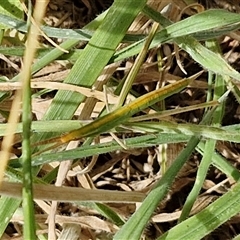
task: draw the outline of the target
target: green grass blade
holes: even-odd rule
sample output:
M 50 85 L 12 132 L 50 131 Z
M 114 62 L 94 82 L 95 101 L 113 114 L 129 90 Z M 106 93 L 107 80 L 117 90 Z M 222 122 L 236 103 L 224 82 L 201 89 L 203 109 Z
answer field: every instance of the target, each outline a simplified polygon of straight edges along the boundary
M 151 30 L 146 40 L 142 50 L 141 51 L 137 57 L 125 81 L 121 91 L 118 103 L 116 107 L 118 107 L 122 106 L 128 94 L 139 71 L 146 57 L 149 47 L 156 32 L 159 26 L 159 24 L 155 23 L 154 22 Z
M 0 7 L 0 14 L 4 14 L 8 15 L 5 17 L 9 17 L 8 16 L 12 18 L 13 16 L 15 20 L 20 19 L 22 19 L 24 16 L 23 9 L 22 11 L 21 3 L 18 1 L 12 0 L 8 0 L 10 1 L 2 1 Z M 0 21 L 1 23 L 0 27 L 1 29 L 5 29 L 9 27 L 8 24 L 4 24 L 4 22 Z
M 236 182 L 237 181 L 240 179 L 240 174 L 238 170 L 233 166 L 224 158 L 219 154 L 216 152 L 214 152 L 212 156 L 212 165 L 219 169 L 219 170 L 225 174 L 229 177 L 233 178 Z M 197 148 L 196 149 L 199 153 L 203 155 L 204 154 L 204 150 L 205 146 L 203 142 L 200 142 Z
M 239 213 L 240 205 L 240 183 L 237 183 L 233 189 L 228 191 L 228 192 L 211 204 L 201 212 L 186 220 L 180 224 L 174 227 L 163 235 L 156 240 L 176 239 L 192 240 L 194 235 L 194 239 L 202 239 L 208 234 L 235 215 Z
M 176 176 L 188 159 L 193 151 L 200 141 L 200 138 L 196 136 L 192 136 L 188 142 L 187 146 L 182 150 L 173 163 L 167 170 L 160 180 L 156 183 L 154 187 L 145 199 L 141 206 L 138 209 L 123 226 L 117 233 L 114 237 L 115 240 L 125 239 L 129 239 L 138 240 L 140 237 L 146 225 L 153 213 L 160 201 L 163 200 L 167 192 L 174 180 Z M 201 123 L 204 124 L 208 123 L 210 120 L 214 111 L 209 111 L 204 117 Z
M 22 153 L 23 175 L 23 186 L 22 190 L 23 206 L 23 211 L 24 219 L 25 223 L 23 228 L 24 232 L 24 238 L 33 240 L 36 239 L 36 230 L 35 215 L 33 197 L 33 181 L 31 159 L 32 154 L 30 137 L 31 139 L 31 115 L 32 111 L 31 106 L 31 65 L 34 59 L 34 58 L 38 44 L 38 38 L 39 28 L 36 26 L 40 26 L 46 10 L 47 5 L 45 1 L 37 2 L 34 7 L 34 11 L 33 16 L 37 25 L 31 24 L 30 20 L 32 16 L 32 4 L 29 0 L 28 8 L 29 8 L 28 16 L 29 24 L 29 29 L 27 37 L 26 46 L 26 50 L 24 55 L 23 64 L 22 70 L 20 74 L 20 78 L 22 83 L 22 113 L 23 131 L 22 135 L 23 139 L 22 144 Z
M 192 189 L 187 198 L 182 210 L 182 212 L 178 221 L 178 224 L 186 219 L 187 219 L 193 207 L 193 205 L 196 201 L 199 194 L 201 190 L 207 175 L 207 173 L 212 162 L 212 155 L 213 155 L 216 143 L 216 140 L 208 139 L 205 144 L 204 154 L 198 169 L 194 185 Z M 220 76 L 216 76 L 215 78 L 214 95 L 213 100 L 217 100 L 219 98 L 224 94 L 226 90 L 225 83 L 222 77 Z M 213 115 L 212 125 L 215 126 L 219 126 L 221 125 L 222 117 L 224 113 L 224 110 L 225 102 L 222 102 L 220 106 L 219 105 Z M 209 48 L 213 48 L 211 49 L 220 54 L 220 50 L 219 46 L 216 41 L 207 41 L 206 44 Z M 210 79 L 209 85 L 211 85 L 212 81 L 212 79 Z M 211 93 L 211 89 L 209 94 L 210 95 Z M 212 76 L 212 74 L 209 75 Z
M 172 26 L 174 29 L 169 31 L 174 33 L 177 38 L 182 35 L 193 34 L 196 38 L 200 40 L 205 39 L 209 39 L 213 37 L 218 37 L 239 28 L 239 18 L 238 14 L 230 13 L 224 10 L 218 10 L 212 9 L 195 15 L 184 20 L 178 23 L 173 24 Z M 99 24 L 92 27 L 88 26 L 83 29 L 62 29 L 47 26 L 43 26 L 42 29 L 49 37 L 52 37 L 66 39 L 72 39 L 84 41 L 89 41 L 94 33 L 93 28 L 95 31 Z M 26 22 L 16 19 L 6 15 L 0 14 L 0 21 L 9 28 L 13 28 L 19 31 L 27 33 L 27 29 Z M 161 16 L 152 9 L 146 6 L 143 10 L 148 16 L 159 22 L 161 18 L 161 24 L 165 27 L 173 23 L 167 19 Z M 126 35 L 123 40 L 129 42 L 134 42 L 138 40 L 143 39 L 145 35 Z M 210 16 L 212 17 L 211 21 L 207 24 L 202 24 L 205 18 Z M 227 20 L 223 22 L 219 19 L 225 18 Z
M 44 33 L 49 37 L 59 38 L 64 39 L 68 39 L 80 41 L 89 41 L 93 35 L 95 30 L 98 28 L 104 16 L 106 15 L 107 11 L 105 11 L 103 15 L 102 13 L 101 20 L 99 20 L 96 24 L 92 25 L 88 25 L 86 26 L 82 29 L 71 29 L 57 28 L 46 26 L 42 26 L 41 28 Z M 15 29 L 21 32 L 27 33 L 27 25 L 25 21 L 22 21 L 0 13 L 0 22 L 1 22 L 8 27 L 11 28 Z M 142 34 L 139 35 L 137 34 L 132 35 L 130 34 L 126 34 L 123 39 L 124 42 L 134 42 L 144 38 L 146 36 Z
M 130 121 L 121 125 L 132 129 L 137 132 L 155 133 L 158 132 L 164 133 L 175 134 L 181 133 L 189 136 L 196 135 L 200 135 L 204 137 L 213 139 L 227 141 L 229 139 L 233 142 L 239 142 L 240 140 L 239 133 L 240 135 L 240 124 L 236 124 L 222 127 L 213 127 L 206 125 L 184 124 L 177 124 L 173 122 L 165 122 L 163 121 L 159 123 L 153 122 L 142 122 L 140 123 L 136 122 L 132 122 L 130 118 Z M 89 121 L 67 120 L 51 120 L 47 121 L 34 121 L 32 124 L 32 129 L 33 133 L 42 133 L 47 132 L 58 133 L 64 133 L 79 129 L 82 126 L 91 122 Z M 0 124 L 0 136 L 3 136 L 7 126 L 7 124 Z M 18 123 L 15 133 L 22 133 L 22 123 Z
M 122 148 L 117 142 L 113 141 L 110 142 L 87 146 L 81 146 L 80 148 L 54 153 L 48 153 L 37 155 L 32 158 L 32 165 L 37 166 L 45 163 L 49 163 L 55 161 L 57 157 L 59 162 L 64 161 L 70 159 L 78 159 L 93 156 L 91 155 L 100 154 L 121 150 Z M 130 138 L 125 139 L 126 143 L 125 143 L 129 148 L 129 149 L 133 148 L 151 147 L 158 144 L 184 142 L 188 141 L 190 137 L 182 134 L 178 134 L 174 135 L 172 134 L 156 133 L 154 134 L 147 134 L 147 135 Z M 21 167 L 21 158 L 13 160 L 9 161 L 10 166 Z
M 210 31 L 214 28 L 214 31 L 218 31 L 215 28 L 221 28 L 231 26 L 235 26 L 237 30 L 238 27 L 239 26 L 233 23 L 238 23 L 240 18 L 238 14 L 230 13 L 223 10 L 210 10 L 193 16 L 187 19 L 174 24 L 173 24 L 167 19 L 163 18 L 161 14 L 153 11 L 145 7 L 144 12 L 155 18 L 153 19 L 163 24 L 166 28 L 158 33 L 154 39 L 151 48 L 161 43 L 168 41 L 175 41 L 185 50 L 196 60 L 200 62 L 203 66 L 210 70 L 214 72 L 220 73 L 224 72 L 228 75 L 234 77 L 239 78 L 239 74 L 234 70 L 221 58 L 201 45 L 188 35 L 198 32 L 205 31 L 204 34 L 208 31 Z M 134 44 L 134 45 L 124 49 L 115 55 L 113 59 L 116 61 L 126 58 L 139 53 L 143 45 L 143 40 Z M 221 24 L 219 24 L 219 17 L 220 15 L 227 19 L 225 21 L 221 21 Z M 209 20 L 207 25 L 204 21 L 199 21 L 202 19 L 207 16 Z M 217 68 L 218 64 L 222 64 L 224 66 L 223 70 L 219 72 L 222 68 Z M 192 24 L 190 27 L 186 27 L 189 22 Z M 177 39 L 182 36 L 186 36 L 184 38 Z M 68 49 L 66 45 L 61 47 Z M 76 43 L 76 40 L 72 40 L 73 43 Z M 230 31 L 234 29 L 229 29 Z M 69 43 L 70 40 L 66 42 Z M 213 63 L 209 65 L 209 63 Z
M 156 46 L 161 43 L 168 42 L 175 42 L 179 47 L 183 49 L 190 54 L 191 57 L 205 68 L 215 73 L 227 75 L 236 79 L 240 79 L 240 74 L 235 70 L 221 57 L 208 49 L 202 45 L 195 39 L 190 35 L 194 33 L 208 30 L 211 31 L 215 28 L 225 27 L 230 25 L 238 24 L 240 20 L 239 14 L 230 13 L 226 11 L 222 10 L 211 10 L 201 13 L 197 14 L 179 22 L 173 24 L 168 20 L 164 18 L 161 14 L 151 9 L 147 7 L 144 8 L 144 13 L 150 16 L 154 16 L 154 20 L 160 23 L 162 23 L 165 28 L 158 33 L 156 35 L 152 42 L 150 48 Z M 125 58 L 138 53 L 142 47 L 143 41 L 140 41 L 124 49 L 114 56 L 113 61 L 119 60 Z M 219 21 L 220 16 L 224 16 L 225 21 Z M 208 17 L 208 22 L 203 21 L 202 17 Z M 188 27 L 186 23 L 190 24 Z M 238 26 L 235 28 L 239 28 L 239 25 Z M 218 21 L 215 21 L 216 18 Z
M 58 58 L 64 54 L 64 52 L 59 49 L 55 48 L 54 49 L 50 51 L 46 54 L 44 54 L 44 56 L 35 63 L 32 66 L 31 73 L 33 74 L 37 72 L 44 67 Z M 79 43 L 79 40 L 74 39 L 70 39 L 66 41 L 59 45 L 62 48 L 66 50 L 68 50 L 70 49 Z M 100 15 L 94 20 L 88 24 L 85 26 L 89 28 L 94 28 L 99 25 L 99 22 L 101 22 L 105 15 L 104 13 Z M 10 80 L 13 81 L 18 81 L 19 77 L 19 74 L 12 79 Z M 82 28 L 85 29 L 85 28 L 86 27 Z
M 212 161 L 212 152 L 214 151 L 215 147 L 216 141 L 211 139 L 212 140 L 207 140 L 207 141 L 205 145 L 204 154 L 201 162 L 198 168 L 197 174 L 196 176 L 194 185 L 190 193 L 189 193 L 185 203 L 183 207 L 182 212 L 178 221 L 178 224 L 186 219 L 187 219 L 196 200 L 202 187 L 207 173 L 210 165 Z
M 11 218 L 16 210 L 19 206 L 22 201 L 21 199 L 17 199 L 5 196 L 1 196 L 0 201 L 0 222 L 1 220 L 0 229 L 0 235 L 1 237 L 4 233 L 9 222 L 10 222 Z
M 32 131 L 33 133 L 50 132 L 60 133 L 67 132 L 77 129 L 83 125 L 84 125 L 90 121 L 67 120 L 50 120 L 48 121 L 33 121 L 32 124 Z M 3 136 L 7 126 L 7 124 L 3 123 L 5 124 L 0 124 L 0 136 Z M 22 133 L 23 129 L 22 123 L 18 123 L 15 133 Z
M 117 233 L 114 237 L 114 240 L 129 239 L 136 240 L 140 239 L 141 234 L 155 209 L 159 203 L 165 196 L 167 192 L 175 177 L 189 157 L 194 149 L 198 145 L 199 139 L 193 136 L 189 141 L 189 143 L 185 149 L 180 153 L 174 162 L 169 168 L 163 176 L 157 183 L 152 191 L 148 195 L 142 204 L 139 208 L 130 218 L 127 222 Z
M 188 37 L 187 41 L 181 41 L 184 39 L 177 39 L 176 42 L 180 47 L 190 54 L 192 58 L 204 67 L 209 70 L 217 74 L 222 75 L 226 75 L 236 79 L 236 80 L 240 81 L 240 74 L 228 64 L 227 63 L 224 59 L 215 53 L 211 51 L 206 48 L 193 38 L 189 37 Z
M 96 31 L 79 58 L 71 70 L 65 81 L 67 83 L 89 87 L 93 84 L 114 53 L 116 48 L 123 38 L 128 28 L 136 16 L 144 6 L 146 1 L 145 0 L 139 1 L 138 0 L 125 2 L 116 0 L 109 10 L 101 25 Z M 79 104 L 85 97 L 76 93 L 72 93 L 64 91 L 59 91 L 55 97 L 53 102 L 47 112 L 44 119 L 66 119 L 71 118 Z
M 112 222 L 118 226 L 120 226 L 124 224 L 124 220 L 113 210 L 105 204 L 92 202 L 76 202 L 77 205 L 88 207 L 96 210 L 105 217 L 112 221 Z
M 226 131 L 224 127 L 215 127 L 206 125 L 184 124 L 179 124 L 172 122 L 168 122 L 162 121 L 160 122 L 149 122 L 131 123 L 133 122 L 127 123 L 125 123 L 122 125 L 137 132 L 151 132 L 153 133 L 161 131 L 162 133 L 177 134 L 181 133 L 187 135 L 193 136 L 196 135 L 211 139 L 227 141 L 236 142 L 240 142 L 239 130 L 231 131 Z

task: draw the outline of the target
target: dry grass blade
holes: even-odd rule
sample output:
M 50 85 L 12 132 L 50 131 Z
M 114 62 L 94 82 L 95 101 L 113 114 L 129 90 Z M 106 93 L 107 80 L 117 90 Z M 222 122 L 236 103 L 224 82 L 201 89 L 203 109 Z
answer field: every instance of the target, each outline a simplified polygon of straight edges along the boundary
M 39 82 L 31 82 L 31 88 L 41 89 L 41 88 L 45 89 L 58 90 L 62 90 L 78 92 L 86 96 L 87 97 L 91 97 L 99 100 L 103 102 L 105 102 L 105 98 L 104 93 L 99 91 L 73 85 L 64 83 L 54 82 L 43 82 L 37 81 Z M 21 83 L 17 82 L 9 83 L 0 83 L 0 90 L 3 91 L 11 91 L 16 90 L 21 88 Z M 119 97 L 115 96 L 109 94 L 108 96 L 108 100 L 110 104 L 114 104 L 117 102 L 118 98 Z
M 138 192 L 121 192 L 106 190 L 83 189 L 79 188 L 71 187 L 59 187 L 48 185 L 34 184 L 33 188 L 34 194 L 34 198 L 37 199 L 66 202 L 83 201 L 111 202 L 120 202 L 118 203 L 124 202 L 128 203 L 135 202 L 142 202 L 145 196 L 145 194 Z M 2 194 L 13 197 L 21 198 L 22 184 L 18 183 L 3 182 L 0 192 Z
M 67 223 L 68 224 L 63 224 L 63 229 L 59 237 L 58 236 L 58 240 L 64 240 L 69 239 L 74 240 L 78 240 L 80 236 L 81 230 L 81 225 L 77 224 L 73 224 Z

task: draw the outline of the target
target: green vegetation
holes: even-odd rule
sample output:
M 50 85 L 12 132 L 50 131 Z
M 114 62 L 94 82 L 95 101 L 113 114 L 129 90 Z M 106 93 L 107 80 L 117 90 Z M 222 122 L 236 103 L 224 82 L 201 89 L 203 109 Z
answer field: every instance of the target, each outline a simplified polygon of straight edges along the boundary
M 231 93 L 239 104 L 240 96 L 237 84 L 240 80 L 240 73 L 229 65 L 222 55 L 218 39 L 240 27 L 240 15 L 219 9 L 213 9 L 200 12 L 191 11 L 189 15 L 181 20 L 174 22 L 170 16 L 171 10 L 168 5 L 159 12 L 152 6 L 147 5 L 145 0 L 126 1 L 116 0 L 107 10 L 87 24 L 81 30 L 69 29 L 60 29 L 50 26 L 44 26 L 41 31 L 36 25 L 42 21 L 42 16 L 37 16 L 37 5 L 33 7 L 36 24 L 30 17 L 31 4 L 29 4 L 29 12 L 26 22 L 22 17 L 21 5 L 16 5 L 14 14 L 7 14 L 8 5 L 0 7 L 2 31 L 0 54 L 14 62 L 23 56 L 23 66 L 20 73 L 2 74 L 0 85 L 0 111 L 3 121 L 9 121 L 0 125 L 0 136 L 4 137 L 2 141 L 0 187 L 0 237 L 4 234 L 9 223 L 13 217 L 20 216 L 19 222 L 24 221 L 24 239 L 47 239 L 55 236 L 54 227 L 54 202 L 51 208 L 44 200 L 73 203 L 79 211 L 89 209 L 96 211 L 88 215 L 93 218 L 91 223 L 84 219 L 75 222 L 68 219 L 64 220 L 58 215 L 55 220 L 63 234 L 78 224 L 85 228 L 89 223 L 90 229 L 102 224 L 97 230 L 103 231 L 102 239 L 140 239 L 144 237 L 151 239 L 147 234 L 148 225 L 153 221 L 152 216 L 159 206 L 165 202 L 171 193 L 174 181 L 179 178 L 182 168 L 192 156 L 198 152 L 198 168 L 187 197 L 183 201 L 181 212 L 173 225 L 169 225 L 169 230 L 159 231 L 153 239 L 202 239 L 238 213 L 240 208 L 240 190 L 238 169 L 223 156 L 218 153 L 217 144 L 227 142 L 240 143 L 240 125 L 231 123 L 222 127 L 222 120 L 226 114 L 227 102 Z M 147 150 L 163 144 L 178 144 L 183 142 L 186 146 L 177 153 L 177 158 L 165 169 L 163 161 L 153 186 L 138 193 L 105 189 L 105 191 L 96 189 L 87 168 L 81 166 L 82 159 L 91 158 L 89 169 L 93 168 L 99 155 L 120 152 Z M 181 60 L 189 59 L 186 66 L 194 60 L 196 68 L 188 76 L 183 74 L 176 79 L 161 79 L 167 85 L 159 84 L 160 89 L 153 90 L 149 86 L 143 90 L 133 87 L 135 80 L 143 70 L 151 51 L 156 51 L 157 64 L 154 65 L 160 75 L 165 74 L 173 65 L 184 68 Z M 203 73 L 202 68 L 205 74 L 205 97 L 191 105 L 191 110 L 203 109 L 197 123 L 183 121 L 155 120 L 162 117 L 190 111 L 186 106 L 166 111 L 167 100 L 175 94 L 182 95 L 193 88 L 198 88 L 199 78 Z M 212 167 L 220 174 L 234 182 L 227 190 L 198 212 L 192 212 L 202 192 L 208 173 Z M 63 81 L 65 85 L 42 83 L 31 81 L 41 69 L 59 63 L 70 69 Z M 40 96 L 48 98 L 55 96 L 41 119 L 32 119 L 32 104 Z M 109 203 L 109 201 L 126 206 L 130 203 L 142 202 L 131 216 L 122 216 L 121 211 Z M 149 20 L 154 23 L 149 25 L 148 33 L 137 30 L 127 31 L 132 23 L 139 21 L 139 16 L 145 16 L 142 26 Z M 159 52 L 164 45 L 170 46 L 176 57 L 168 66 Z M 44 42 L 42 32 L 53 38 L 63 39 L 62 43 L 57 47 Z M 39 220 L 41 215 L 47 214 L 50 220 L 47 238 L 45 224 Z M 96 102 L 101 101 L 104 106 L 98 112 L 93 121 L 85 120 L 92 119 Z M 21 150 L 14 146 L 14 135 L 20 133 L 22 140 Z M 130 70 L 118 71 L 119 67 L 129 60 L 134 61 Z M 73 140 L 80 140 L 76 146 L 65 150 L 57 148 L 62 147 Z M 13 94 L 15 99 L 11 109 L 4 109 L 5 104 Z M 76 181 L 90 191 L 82 192 L 72 187 Z M 114 138 L 107 142 L 100 141 L 97 137 L 110 135 Z M 59 187 L 66 178 L 71 184 L 63 188 Z M 84 172 L 89 186 L 79 180 Z M 83 102 L 85 104 L 80 114 L 75 113 Z M 107 78 L 100 82 L 99 77 L 103 72 Z M 83 167 L 76 172 L 72 171 L 77 165 Z M 14 149 L 22 153 L 10 156 Z M 86 47 L 79 49 L 74 48 L 85 43 Z M 82 87 L 77 89 L 70 89 L 70 85 Z M 183 57 L 180 61 L 179 51 L 184 52 Z M 56 94 L 50 93 L 54 89 L 58 90 Z M 44 15 L 44 0 L 41 6 Z M 145 111 L 149 107 L 154 113 Z M 68 235 L 68 239 L 74 239 L 73 235 Z M 18 31 L 13 38 L 12 31 Z M 39 46 L 36 40 L 40 34 Z M 42 209 L 39 214 L 36 205 Z M 146 89 L 151 89 L 150 93 L 145 93 Z M 146 86 L 136 82 L 137 86 Z M 19 111 L 22 117 L 19 122 Z M 128 138 L 123 137 L 131 132 Z M 109 168 L 114 167 L 115 161 Z M 69 221 L 70 225 L 63 225 Z

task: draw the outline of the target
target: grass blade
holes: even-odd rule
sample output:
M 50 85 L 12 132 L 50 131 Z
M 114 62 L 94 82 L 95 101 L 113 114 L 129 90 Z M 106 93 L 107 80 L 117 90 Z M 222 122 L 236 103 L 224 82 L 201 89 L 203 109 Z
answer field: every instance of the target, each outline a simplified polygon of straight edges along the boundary
M 240 185 L 238 182 L 234 188 L 221 197 L 202 211 L 194 216 L 186 220 L 180 224 L 176 226 L 156 240 L 174 239 L 178 239 L 191 240 L 194 235 L 194 239 L 201 239 L 209 233 L 238 213 L 239 213 L 240 203 Z
M 200 140 L 196 137 L 192 137 L 189 142 L 187 146 L 179 155 L 175 161 L 171 166 L 166 172 L 159 182 L 158 181 L 154 188 L 148 195 L 142 204 L 139 208 L 131 217 L 126 224 L 123 225 L 123 226 L 114 237 L 114 240 L 129 239 L 136 240 L 140 239 L 142 232 L 154 211 L 159 203 L 165 196 L 169 188 L 175 177 L 184 164 L 188 159 L 194 149 L 197 145 Z
M 36 239 L 36 231 L 34 211 L 33 193 L 32 184 L 32 174 L 31 155 L 32 155 L 30 138 L 31 136 L 31 85 L 30 81 L 31 79 L 31 65 L 34 59 L 35 54 L 38 44 L 38 35 L 39 31 L 38 27 L 32 24 L 29 29 L 29 32 L 26 45 L 26 51 L 24 56 L 23 67 L 21 74 L 22 86 L 23 111 L 22 115 L 23 129 L 22 156 L 23 172 L 23 188 L 22 192 L 23 202 L 23 211 L 25 223 L 24 226 L 24 238 L 33 240 Z M 39 27 L 44 16 L 48 2 L 49 1 L 41 1 L 36 3 L 34 11 L 34 20 Z M 29 9 L 28 17 L 31 18 L 31 12 Z M 29 3 L 29 7 L 31 10 L 31 3 Z
M 192 136 L 188 142 L 187 146 L 182 150 L 173 163 L 167 170 L 160 180 L 156 183 L 154 187 L 145 199 L 141 206 L 138 209 L 130 218 L 127 223 L 123 225 L 123 226 L 114 237 L 115 240 L 126 239 L 139 239 L 146 225 L 160 201 L 164 198 L 169 188 L 173 182 L 177 174 L 181 169 L 184 164 L 188 159 L 193 151 L 200 141 L 200 137 Z M 210 111 L 206 114 L 201 123 L 205 124 L 210 121 L 213 112 Z
M 145 5 L 146 0 L 136 1 L 125 2 L 116 0 L 109 10 L 101 25 L 96 31 L 86 47 L 84 49 L 80 57 L 75 64 L 64 82 L 82 86 L 89 87 L 93 84 L 114 53 L 116 48 L 123 38 L 128 28 L 136 16 Z M 85 97 L 76 93 L 71 93 L 64 91 L 59 91 L 55 97 L 53 103 L 46 114 L 44 119 L 64 119 L 71 118 L 77 107 L 84 98 Z M 65 103 L 66 109 L 62 105 L 63 101 Z

